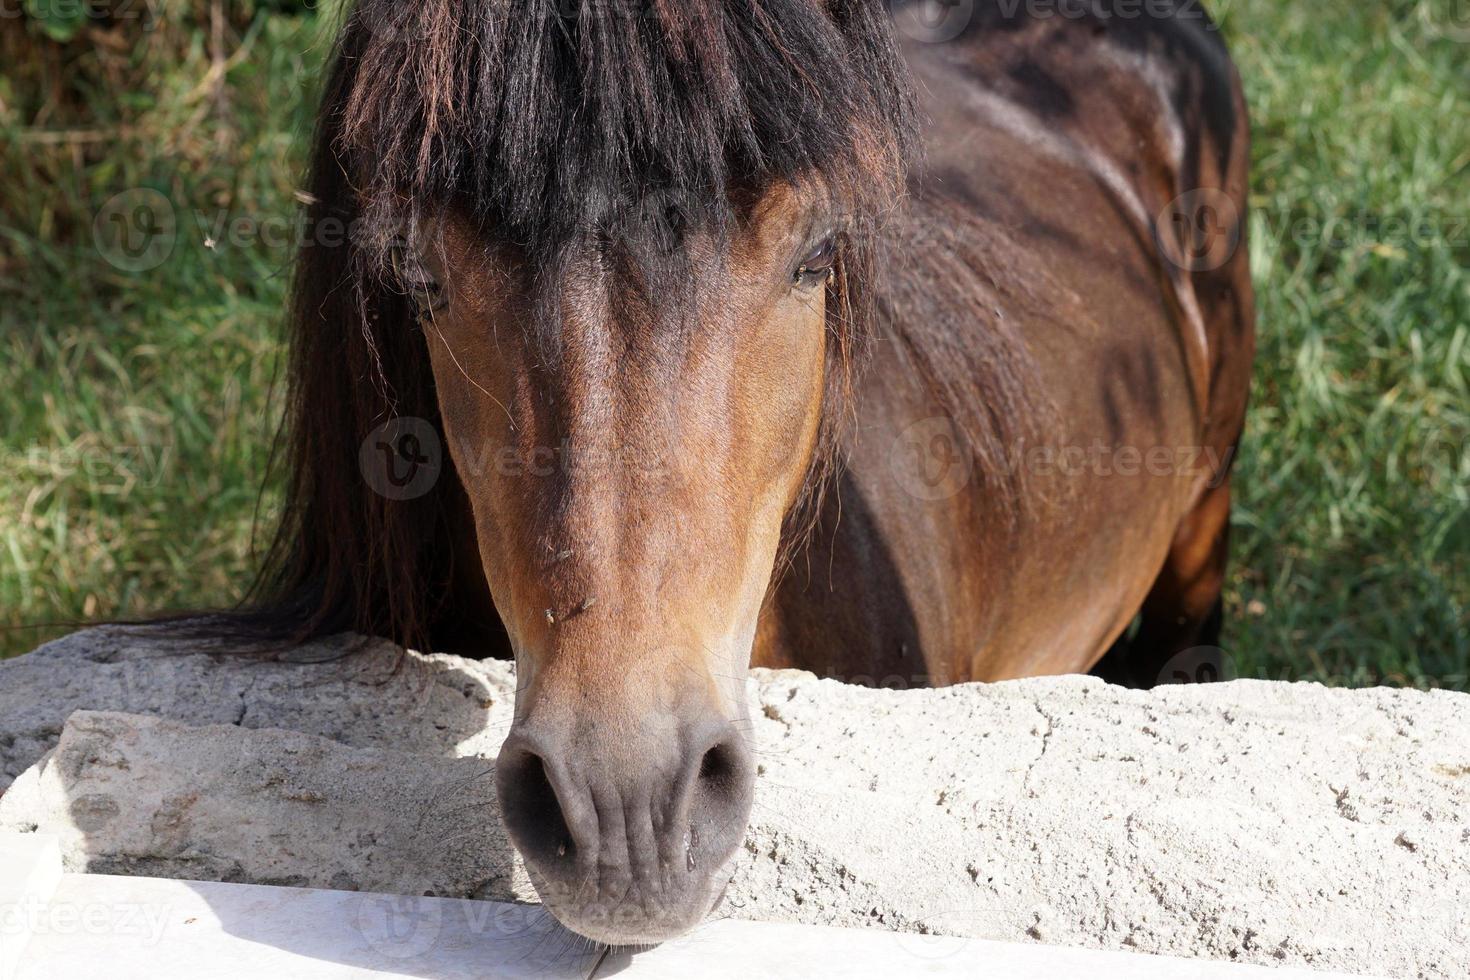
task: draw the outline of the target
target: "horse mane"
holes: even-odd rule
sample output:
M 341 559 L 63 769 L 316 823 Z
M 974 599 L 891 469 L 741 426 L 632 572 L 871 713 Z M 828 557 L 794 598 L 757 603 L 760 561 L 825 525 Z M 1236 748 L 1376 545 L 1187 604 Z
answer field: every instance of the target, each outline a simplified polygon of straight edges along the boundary
M 876 292 L 877 327 L 896 345 L 903 368 L 913 373 L 940 414 L 952 423 L 959 448 L 969 456 L 972 476 L 982 489 L 985 505 L 971 511 L 975 520 L 990 522 L 989 532 L 1013 532 L 1068 500 L 1066 488 L 1031 479 L 1027 450 L 1049 444 L 1060 430 L 1060 418 L 1024 336 L 1023 325 L 1054 317 L 1056 286 L 1042 260 L 1019 245 L 1011 233 L 978 210 L 973 202 L 948 190 L 943 180 L 917 178 L 905 203 L 903 219 L 890 222 L 883 237 L 884 251 Z

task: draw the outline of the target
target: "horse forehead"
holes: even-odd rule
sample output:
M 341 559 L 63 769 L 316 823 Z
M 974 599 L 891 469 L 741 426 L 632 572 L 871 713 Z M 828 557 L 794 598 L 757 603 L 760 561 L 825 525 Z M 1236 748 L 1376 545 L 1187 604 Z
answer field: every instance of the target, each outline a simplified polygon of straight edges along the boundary
M 706 227 L 695 230 L 672 250 L 645 239 L 615 238 L 589 230 L 566 235 L 550 255 L 538 258 L 512 242 L 500 241 L 465 216 L 446 212 L 438 226 L 446 260 L 466 277 L 465 291 L 479 315 L 517 320 L 517 333 L 533 345 L 533 359 L 554 383 L 571 383 L 590 374 L 673 380 L 688 376 L 695 363 L 707 364 L 731 353 L 741 333 L 737 324 L 758 307 L 774 256 L 793 251 L 802 228 L 805 211 L 795 190 L 779 184 L 753 198 L 738 225 L 722 235 Z

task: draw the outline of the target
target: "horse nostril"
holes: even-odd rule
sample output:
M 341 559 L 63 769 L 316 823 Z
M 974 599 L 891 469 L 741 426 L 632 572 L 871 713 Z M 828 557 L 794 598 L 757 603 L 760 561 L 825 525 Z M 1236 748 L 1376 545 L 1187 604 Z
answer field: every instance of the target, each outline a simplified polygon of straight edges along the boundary
M 727 783 L 738 776 L 738 766 L 734 751 L 728 742 L 723 742 L 709 749 L 702 758 L 698 776 L 702 785 L 721 790 Z
M 544 759 L 534 751 L 519 749 L 502 755 L 497 767 L 497 781 L 501 783 L 502 817 L 513 837 L 529 858 L 547 861 L 554 859 L 564 860 L 576 855 L 575 839 Z
M 751 784 L 749 751 L 738 735 L 719 740 L 700 757 L 690 801 L 690 822 L 685 839 L 686 867 L 692 872 L 698 865 L 715 863 L 723 859 L 732 839 L 742 836 L 750 807 Z

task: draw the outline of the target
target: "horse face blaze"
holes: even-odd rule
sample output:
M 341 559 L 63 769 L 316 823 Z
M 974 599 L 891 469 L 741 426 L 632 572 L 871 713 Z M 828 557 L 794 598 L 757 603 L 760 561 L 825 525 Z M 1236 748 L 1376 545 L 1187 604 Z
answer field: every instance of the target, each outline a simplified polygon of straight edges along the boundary
M 590 938 L 615 943 L 655 942 L 689 929 L 714 905 L 727 880 L 723 867 L 744 836 L 754 772 L 743 688 L 759 611 L 769 583 L 786 513 L 800 492 L 815 449 L 824 385 L 826 251 L 792 192 L 768 192 L 726 245 L 723 260 L 705 263 L 692 240 L 693 271 L 712 269 L 707 281 L 628 285 L 597 246 L 570 250 L 552 289 L 553 317 L 525 260 L 488 244 L 454 216 L 436 222 L 417 253 L 436 286 L 435 303 L 423 318 L 448 444 L 472 504 L 484 571 L 515 648 L 520 683 L 513 727 L 499 758 L 497 780 L 504 821 L 543 899 L 564 924 Z

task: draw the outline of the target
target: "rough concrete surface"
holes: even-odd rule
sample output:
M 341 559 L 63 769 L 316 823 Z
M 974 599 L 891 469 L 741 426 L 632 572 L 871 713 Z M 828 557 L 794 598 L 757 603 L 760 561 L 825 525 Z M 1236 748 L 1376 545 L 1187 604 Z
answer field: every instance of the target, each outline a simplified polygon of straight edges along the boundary
M 1329 690 L 1320 686 L 1247 681 L 1134 693 L 1079 676 L 898 692 L 848 686 L 799 672 L 755 671 L 748 687 L 759 765 L 755 813 L 722 912 L 739 917 L 1122 949 L 1400 977 L 1470 977 L 1470 696 L 1441 692 Z M 168 645 L 143 630 L 80 633 L 0 666 L 0 789 L 0 828 L 42 829 L 62 837 L 68 869 L 496 898 L 531 897 L 500 829 L 492 791 L 493 758 L 511 717 L 513 667 L 440 655 L 399 658 L 384 644 L 307 646 L 283 663 L 246 660 Z

